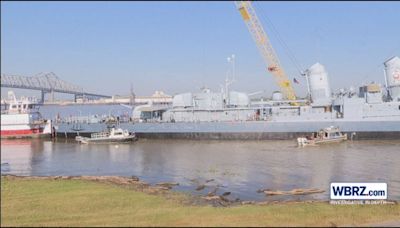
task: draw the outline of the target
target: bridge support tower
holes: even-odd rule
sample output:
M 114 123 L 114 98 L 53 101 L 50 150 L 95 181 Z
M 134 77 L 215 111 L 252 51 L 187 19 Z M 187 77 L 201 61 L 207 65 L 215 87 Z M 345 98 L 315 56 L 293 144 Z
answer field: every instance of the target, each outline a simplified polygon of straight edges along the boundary
M 45 100 L 45 93 L 47 93 L 43 90 L 41 90 L 41 98 L 40 103 L 43 104 Z

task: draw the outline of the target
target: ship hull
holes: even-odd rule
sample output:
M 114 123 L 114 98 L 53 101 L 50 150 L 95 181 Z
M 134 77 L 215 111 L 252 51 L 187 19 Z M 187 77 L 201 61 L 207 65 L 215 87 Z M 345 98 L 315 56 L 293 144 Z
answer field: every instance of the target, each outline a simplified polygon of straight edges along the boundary
M 33 138 L 50 137 L 51 135 L 49 130 L 51 122 L 44 123 L 38 124 L 34 122 L 38 119 L 32 118 L 32 114 L 28 113 L 22 113 L 18 114 L 2 114 L 1 119 L 1 139 L 12 139 L 29 138 Z M 46 126 L 48 128 L 45 130 Z
M 262 132 L 264 133 L 257 132 L 235 133 L 229 133 L 223 132 L 225 133 L 137 133 L 138 138 L 169 139 L 193 139 L 210 140 L 214 139 L 219 140 L 219 139 L 226 140 L 281 140 L 296 139 L 299 137 L 303 137 L 310 134 L 310 132 Z M 400 132 L 354 132 L 357 134 L 352 137 L 352 140 L 363 140 L 384 139 L 388 139 L 393 140 L 400 139 Z
M 3 135 L 3 133 L 1 133 L 1 139 L 20 139 L 41 138 L 47 138 L 51 137 L 51 134 L 49 133 L 34 133 L 28 134 L 30 133 L 22 134 L 15 134 Z
M 246 139 L 259 140 L 272 139 L 270 140 L 294 139 L 330 126 L 338 126 L 342 132 L 348 134 L 349 139 L 400 139 L 400 121 L 385 121 L 381 120 L 367 121 L 347 121 L 288 121 L 284 122 L 264 121 L 223 122 L 205 122 L 153 123 L 121 123 L 120 127 L 136 134 L 140 138 L 160 138 L 164 139 L 168 138 L 175 139 L 223 139 L 246 140 Z M 78 135 L 88 135 L 93 132 L 98 132 L 106 128 L 105 124 L 92 124 L 82 125 L 83 129 Z M 78 133 L 72 130 L 70 124 L 60 124 L 57 131 L 58 136 L 75 137 Z
M 131 137 L 121 138 L 111 138 L 99 139 L 95 139 L 87 137 L 84 137 L 77 139 L 76 140 L 82 143 L 87 144 L 93 144 L 110 143 L 120 143 L 131 142 L 135 141 L 136 137 L 132 136 Z

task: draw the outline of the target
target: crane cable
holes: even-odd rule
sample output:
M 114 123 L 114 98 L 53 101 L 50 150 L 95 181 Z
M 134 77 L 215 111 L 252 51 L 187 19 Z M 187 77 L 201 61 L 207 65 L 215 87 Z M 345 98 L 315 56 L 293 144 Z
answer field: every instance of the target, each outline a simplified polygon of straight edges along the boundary
M 267 16 L 262 9 L 257 1 L 254 1 L 259 9 L 258 11 L 260 16 L 261 16 L 261 19 L 265 19 L 264 22 L 267 22 L 274 31 L 274 33 L 273 33 L 282 46 L 290 60 L 298 71 L 299 71 L 300 75 L 303 75 L 303 69 L 305 69 L 297 59 L 289 47 L 283 39 L 279 32 L 276 28 L 272 22 Z

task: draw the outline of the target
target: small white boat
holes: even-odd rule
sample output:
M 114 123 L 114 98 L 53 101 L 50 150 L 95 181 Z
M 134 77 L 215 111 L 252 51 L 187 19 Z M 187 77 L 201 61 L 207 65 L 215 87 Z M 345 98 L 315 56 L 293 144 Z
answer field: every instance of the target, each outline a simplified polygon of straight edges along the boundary
M 114 127 L 106 131 L 91 134 L 91 137 L 88 137 L 76 136 L 75 140 L 81 143 L 86 143 L 84 144 L 93 143 L 102 143 L 123 142 L 127 142 L 132 141 L 136 139 L 136 135 L 133 133 L 128 132 L 128 130 L 124 130 L 120 128 L 116 128 Z
M 302 137 L 297 138 L 298 145 L 300 146 L 304 146 L 320 144 L 325 143 L 339 142 L 347 140 L 347 134 L 343 134 L 339 129 L 340 128 L 336 127 L 331 126 L 320 130 L 321 131 L 312 134 L 312 136 Z

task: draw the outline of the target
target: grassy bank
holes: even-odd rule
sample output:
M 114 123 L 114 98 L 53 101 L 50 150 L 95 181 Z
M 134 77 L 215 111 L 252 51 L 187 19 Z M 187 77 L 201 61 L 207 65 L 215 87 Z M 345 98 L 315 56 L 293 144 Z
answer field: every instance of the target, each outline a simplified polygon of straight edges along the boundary
M 165 197 L 139 192 L 113 185 L 79 180 L 31 180 L 1 177 L 1 226 L 137 226 L 330 226 L 371 224 L 400 218 L 400 205 L 331 205 L 324 203 L 277 204 L 260 206 L 256 205 L 247 205 L 224 208 L 217 208 L 209 206 L 186 206 L 182 203 L 184 196 Z

